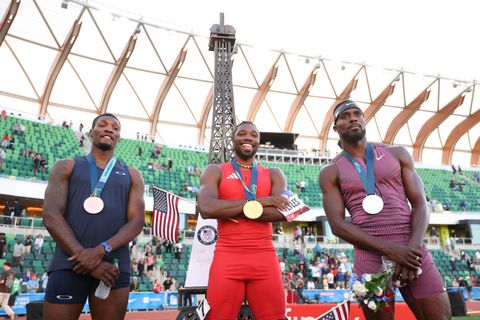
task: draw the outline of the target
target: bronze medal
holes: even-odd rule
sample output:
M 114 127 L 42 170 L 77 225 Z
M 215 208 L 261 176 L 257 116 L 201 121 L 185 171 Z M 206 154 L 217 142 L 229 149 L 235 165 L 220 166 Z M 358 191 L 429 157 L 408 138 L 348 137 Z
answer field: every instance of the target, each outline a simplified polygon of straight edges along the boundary
M 103 209 L 104 208 L 104 204 L 103 200 L 99 197 L 93 196 L 89 196 L 84 202 L 83 206 L 86 212 L 90 214 L 96 214 L 100 213 Z

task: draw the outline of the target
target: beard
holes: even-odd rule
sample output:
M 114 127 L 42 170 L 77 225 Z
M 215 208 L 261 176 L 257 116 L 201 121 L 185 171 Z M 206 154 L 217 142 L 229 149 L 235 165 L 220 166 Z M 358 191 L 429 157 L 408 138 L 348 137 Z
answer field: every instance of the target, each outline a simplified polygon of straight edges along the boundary
M 346 132 L 340 133 L 340 137 L 345 141 L 351 143 L 356 143 L 364 138 L 366 134 L 366 130 L 364 129 L 363 129 L 359 132 L 357 131 L 353 133 Z
M 256 150 L 254 149 L 253 148 L 251 153 L 245 153 L 241 148 L 241 146 L 237 146 L 234 150 L 236 155 L 241 159 L 244 160 L 248 160 L 252 159 L 255 155 L 256 154 Z
M 111 144 L 110 144 L 99 142 L 101 143 L 97 143 L 96 146 L 103 151 L 108 151 L 114 148 L 113 147 Z

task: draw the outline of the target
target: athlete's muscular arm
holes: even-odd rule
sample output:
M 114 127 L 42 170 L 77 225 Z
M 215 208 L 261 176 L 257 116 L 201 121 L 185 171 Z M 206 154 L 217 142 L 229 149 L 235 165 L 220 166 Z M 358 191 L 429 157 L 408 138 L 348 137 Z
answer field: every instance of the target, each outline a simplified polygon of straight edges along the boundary
M 44 199 L 43 222 L 44 225 L 58 245 L 69 255 L 73 255 L 82 250 L 83 248 L 76 238 L 71 228 L 66 221 L 64 217 L 64 213 L 67 205 L 69 186 L 69 180 L 73 170 L 74 163 L 74 159 L 65 159 L 56 162 L 50 173 L 48 185 L 46 189 Z
M 421 251 L 417 249 L 385 241 L 381 241 L 377 238 L 366 233 L 360 228 L 345 220 L 345 207 L 339 184 L 339 173 L 335 164 L 330 164 L 322 169 L 319 176 L 319 182 L 323 197 L 323 206 L 333 232 L 337 236 L 353 244 L 358 247 L 364 248 L 368 250 L 375 250 L 383 253 L 393 261 L 400 262 L 404 265 L 412 269 L 419 267 L 420 263 L 416 259 L 417 255 L 421 255 Z
M 287 221 L 283 214 L 279 212 L 279 209 L 283 209 L 283 206 L 288 203 L 288 199 L 281 195 L 287 188 L 287 184 L 286 179 L 283 173 L 280 169 L 274 168 L 269 169 L 270 174 L 271 186 L 271 196 L 269 197 L 257 198 L 256 200 L 260 202 L 264 208 L 261 216 L 255 220 L 260 221 L 266 222 Z
M 388 149 L 394 154 L 400 162 L 401 168 L 402 179 L 406 195 L 412 206 L 411 227 L 411 237 L 408 244 L 409 247 L 417 249 L 421 248 L 429 220 L 429 213 L 427 209 L 426 198 L 421 180 L 415 170 L 413 161 L 409 153 L 402 147 L 395 146 Z M 397 273 L 401 274 L 403 282 L 418 278 L 418 273 L 414 270 L 410 269 L 406 270 L 405 267 L 401 269 L 397 267 Z
M 243 214 L 243 207 L 247 200 L 223 200 L 219 199 L 219 194 L 218 189 L 222 176 L 221 168 L 215 164 L 211 164 L 205 168 L 200 177 L 200 185 L 197 202 L 201 216 L 205 219 L 215 218 L 218 219 L 226 219 L 235 217 Z
M 401 167 L 403 185 L 404 185 L 406 195 L 412 206 L 412 216 L 411 223 L 412 235 L 408 245 L 419 249 L 423 243 L 424 236 L 428 226 L 429 220 L 429 213 L 427 209 L 426 197 L 424 191 L 423 185 L 420 178 L 414 168 L 413 160 L 407 150 L 399 146 L 390 148 L 391 152 L 398 157 Z

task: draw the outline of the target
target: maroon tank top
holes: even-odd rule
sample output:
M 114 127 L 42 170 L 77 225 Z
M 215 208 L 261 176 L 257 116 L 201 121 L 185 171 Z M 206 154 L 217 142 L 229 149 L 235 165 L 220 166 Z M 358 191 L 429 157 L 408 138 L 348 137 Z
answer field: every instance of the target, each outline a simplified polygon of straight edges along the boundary
M 366 194 L 359 176 L 352 163 L 342 154 L 340 154 L 332 160 L 336 165 L 339 171 L 340 179 L 340 186 L 346 209 L 350 212 L 351 222 L 359 227 L 368 234 L 390 241 L 406 244 L 411 236 L 411 210 L 409 206 L 402 181 L 401 168 L 399 161 L 390 153 L 387 146 L 380 144 L 373 144 L 374 151 L 375 193 L 383 199 L 384 207 L 380 213 L 372 215 L 365 212 L 362 207 L 362 202 Z M 355 258 L 367 258 L 368 252 L 360 248 L 356 248 L 355 253 Z M 366 165 L 363 158 L 354 158 L 366 171 Z
M 233 251 L 237 252 L 245 248 L 249 253 L 253 250 L 274 250 L 272 239 L 272 224 L 268 222 L 260 222 L 245 218 L 236 218 L 238 223 L 223 219 L 218 219 L 218 228 L 219 236 L 216 246 L 216 251 Z M 222 178 L 218 188 L 219 192 L 219 199 L 226 200 L 232 200 L 247 199 L 241 182 L 230 162 L 220 164 L 222 171 Z M 257 165 L 258 170 L 257 189 L 256 198 L 271 196 L 271 183 L 269 169 L 261 166 Z M 250 186 L 250 180 L 251 170 L 240 169 L 244 183 L 247 187 Z

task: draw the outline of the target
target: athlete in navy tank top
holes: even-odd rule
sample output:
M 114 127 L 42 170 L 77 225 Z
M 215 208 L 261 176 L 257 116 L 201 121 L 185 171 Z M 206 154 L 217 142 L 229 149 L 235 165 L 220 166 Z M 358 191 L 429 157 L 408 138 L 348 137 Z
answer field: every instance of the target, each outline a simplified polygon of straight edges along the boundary
M 341 147 L 344 151 L 320 171 L 319 182 L 323 196 L 323 206 L 333 232 L 339 237 L 355 245 L 355 257 L 354 264 L 355 272 L 362 274 L 378 272 L 381 265 L 381 257 L 385 256 L 396 263 L 395 277 L 406 285 L 400 289 L 405 300 L 417 319 L 450 320 L 450 304 L 440 275 L 427 248 L 422 243 L 429 221 L 429 217 L 426 206 L 426 199 L 421 181 L 414 168 L 414 164 L 410 155 L 403 147 L 367 144 L 366 133 L 366 122 L 362 111 L 355 102 L 347 100 L 338 104 L 333 110 L 334 130 L 339 134 Z M 363 311 L 367 320 L 376 319 L 393 319 L 394 313 L 375 312 L 364 306 Z M 350 212 L 351 222 L 345 221 L 345 208 Z M 373 178 L 368 180 L 368 172 L 374 172 Z M 408 207 L 407 198 L 413 208 Z M 394 300 L 388 303 L 394 307 Z
M 114 157 L 114 150 L 119 140 L 121 126 L 119 121 L 113 114 L 102 114 L 94 119 L 90 133 L 92 140 L 92 147 L 89 156 L 57 161 L 52 169 L 45 195 L 43 217 L 43 223 L 57 244 L 49 269 L 49 279 L 45 295 L 44 320 L 61 320 L 78 319 L 88 298 L 92 319 L 106 319 L 119 320 L 124 318 L 128 302 L 130 275 L 130 258 L 127 244 L 141 232 L 145 219 L 144 202 L 143 198 L 144 186 L 142 175 L 135 169 L 128 167 Z M 106 300 L 96 297 L 94 293 L 101 280 L 112 288 Z M 114 260 L 118 260 L 118 267 L 114 265 Z

